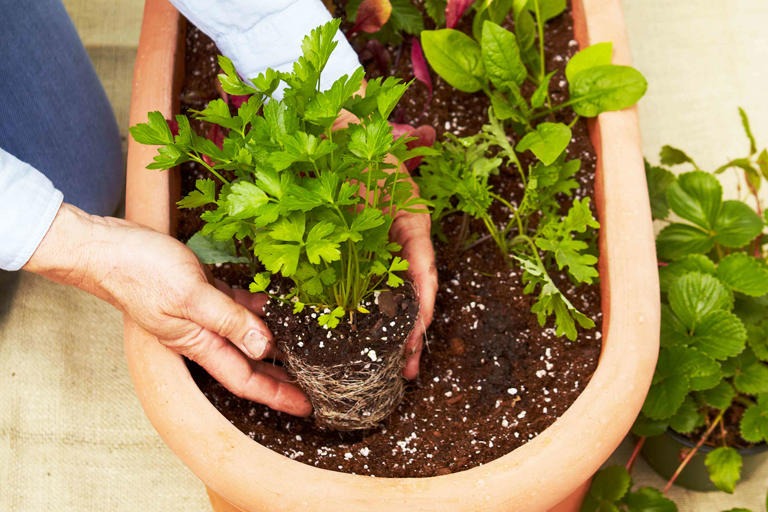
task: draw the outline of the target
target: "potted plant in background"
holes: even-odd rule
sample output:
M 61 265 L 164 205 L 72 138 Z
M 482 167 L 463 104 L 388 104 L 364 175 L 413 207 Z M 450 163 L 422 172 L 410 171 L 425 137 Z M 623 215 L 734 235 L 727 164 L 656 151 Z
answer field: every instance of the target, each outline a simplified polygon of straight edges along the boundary
M 711 173 L 702 170 L 685 151 L 664 145 L 659 158 L 663 166 L 686 165 L 693 169 L 676 175 L 661 166 L 646 165 L 653 216 L 666 224 L 657 237 L 662 304 L 661 343 L 660 353 L 652 385 L 632 432 L 639 437 L 628 468 L 608 467 L 595 482 L 584 510 L 596 510 L 600 503 L 623 502 L 626 506 L 638 500 L 677 510 L 663 495 L 675 484 L 694 490 L 733 493 L 739 481 L 748 477 L 768 456 L 768 362 L 766 313 L 768 289 L 768 272 L 764 247 L 766 218 L 759 195 L 762 182 L 768 177 L 768 150 L 758 150 L 745 111 L 739 110 L 750 147 L 748 156 L 729 161 Z M 639 453 L 668 482 L 661 491 L 649 488 L 629 492 L 629 471 Z M 725 200 L 717 176 L 730 168 L 743 172 L 748 193 L 745 200 Z
M 600 270 L 604 312 L 603 347 L 600 363 L 585 391 L 557 421 L 529 443 L 485 465 L 453 474 L 427 478 L 375 479 L 313 468 L 276 454 L 248 438 L 222 417 L 199 391 L 182 359 L 160 346 L 130 322 L 126 322 L 126 348 L 133 379 L 146 413 L 168 444 L 208 486 L 218 510 L 251 510 L 266 506 L 284 509 L 347 510 L 386 510 L 394 501 L 409 509 L 500 510 L 524 506 L 531 510 L 545 510 L 560 505 L 563 510 L 575 508 L 584 489 L 583 483 L 612 452 L 626 433 L 639 407 L 655 361 L 658 318 L 655 262 L 635 114 L 632 110 L 603 114 L 593 126 L 593 139 L 600 159 L 596 198 L 598 215 L 602 223 Z M 166 232 L 171 232 L 174 196 L 172 181 L 178 177 L 149 173 L 144 169 L 153 156 L 153 150 L 130 144 L 127 217 Z M 137 84 L 150 76 L 143 66 L 149 65 L 153 75 L 177 53 L 179 17 L 166 3 L 151 0 L 147 3 L 137 63 Z M 615 2 L 575 2 L 574 7 L 576 35 L 584 47 L 590 42 L 613 41 L 614 61 L 627 63 L 628 53 L 621 29 L 620 6 Z M 151 99 L 141 87 L 134 89 L 131 124 L 143 121 L 148 111 L 159 110 L 165 118 L 172 114 L 173 69 L 169 65 L 163 100 Z M 148 50 L 145 43 L 161 31 L 169 43 L 165 50 Z M 640 192 L 630 200 L 625 192 L 621 199 L 613 190 Z M 302 481 L 302 489 L 295 488 L 295 481 Z M 610 23 L 596 22 L 610 16 Z M 162 219 L 155 218 L 152 211 L 161 213 Z

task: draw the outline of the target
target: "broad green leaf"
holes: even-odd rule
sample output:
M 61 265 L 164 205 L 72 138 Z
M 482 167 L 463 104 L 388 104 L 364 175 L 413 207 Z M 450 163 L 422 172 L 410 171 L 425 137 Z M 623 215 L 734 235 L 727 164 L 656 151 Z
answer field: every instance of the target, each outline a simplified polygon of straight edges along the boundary
M 736 395 L 736 392 L 728 381 L 721 381 L 718 385 L 712 388 L 697 392 L 697 396 L 705 403 L 710 406 L 719 409 L 725 409 L 729 407 L 733 399 Z
M 524 81 L 527 76 L 527 71 L 521 59 L 519 49 L 515 35 L 511 32 L 490 21 L 483 22 L 481 45 L 481 53 L 484 67 L 488 77 L 497 88 L 519 87 Z
M 622 466 L 608 466 L 595 474 L 588 493 L 594 498 L 602 502 L 615 502 L 623 498 L 629 490 L 631 483 L 631 478 L 627 470 Z
M 300 245 L 289 243 L 274 243 L 268 244 L 263 242 L 256 244 L 257 252 L 257 256 L 267 270 L 273 273 L 279 273 L 286 277 L 290 277 L 295 273 L 298 266 L 300 255 Z
M 543 122 L 538 125 L 535 130 L 526 134 L 515 147 L 518 152 L 531 151 L 546 165 L 550 165 L 558 159 L 570 142 L 572 134 L 570 128 L 566 125 L 562 123 L 557 123 Z
M 710 275 L 697 272 L 691 272 L 680 277 L 669 287 L 669 303 L 676 316 L 690 329 L 694 329 L 701 320 L 709 313 L 716 310 L 730 310 L 733 305 L 733 297 L 729 290 L 716 278 Z
M 733 200 L 724 201 L 716 219 L 713 224 L 713 228 L 715 232 L 714 240 L 718 243 L 726 247 L 735 248 L 743 247 L 750 242 L 763 231 L 764 224 L 759 215 L 752 210 L 749 206 L 742 202 Z
M 222 69 L 223 73 L 219 74 L 218 78 L 223 90 L 229 94 L 236 95 L 249 95 L 258 93 L 258 91 L 241 80 L 231 60 L 221 54 L 218 58 L 219 67 Z
M 640 412 L 632 427 L 632 433 L 638 436 L 645 437 L 651 437 L 663 434 L 669 426 L 667 421 L 659 420 L 652 420 Z
M 660 284 L 662 292 L 666 292 L 671 284 L 680 277 L 691 272 L 698 272 L 706 274 L 715 275 L 717 267 L 712 260 L 702 254 L 691 254 L 679 259 L 671 262 L 666 265 L 659 268 L 659 272 Z
M 667 197 L 670 208 L 679 216 L 706 230 L 713 229 L 720 213 L 722 202 L 722 187 L 718 180 L 710 174 L 703 171 L 692 171 L 680 175 L 675 183 L 671 184 L 667 192 Z
M 658 256 L 661 261 L 673 261 L 684 257 L 690 254 L 707 254 L 714 246 L 714 239 L 706 232 L 700 228 L 680 223 L 672 223 L 663 228 L 659 233 L 656 240 Z
M 678 508 L 673 501 L 667 498 L 657 489 L 649 487 L 643 487 L 632 492 L 628 493 L 624 501 L 627 506 L 627 512 L 677 512 Z
M 646 177 L 652 214 L 653 219 L 666 219 L 669 214 L 669 206 L 667 200 L 666 192 L 668 188 L 676 179 L 675 175 L 671 172 L 663 168 L 650 165 L 647 161 L 645 163 Z
M 435 71 L 452 86 L 464 92 L 476 92 L 481 90 L 485 83 L 485 73 L 482 62 L 481 48 L 475 41 L 465 34 L 453 29 L 442 29 L 438 30 L 426 30 L 422 32 L 421 37 L 422 48 L 429 63 Z
M 660 162 L 664 165 L 677 165 L 685 163 L 690 163 L 694 165 L 694 167 L 698 168 L 692 158 L 683 151 L 677 148 L 667 145 L 663 145 L 660 151 Z
M 357 213 L 353 219 L 350 229 L 352 231 L 360 232 L 375 228 L 381 225 L 385 222 L 384 214 L 380 210 L 372 208 L 366 208 Z
M 640 72 L 630 66 L 605 65 L 587 68 L 575 73 L 572 80 L 569 84 L 572 108 L 577 114 L 587 117 L 594 117 L 603 112 L 608 111 L 622 110 L 633 105 L 644 95 L 647 88 L 647 82 Z
M 538 15 L 542 23 L 543 23 L 561 14 L 566 9 L 566 0 L 528 0 L 528 9 L 534 13 L 538 12 Z
M 669 420 L 670 427 L 677 432 L 682 433 L 689 433 L 704 423 L 704 418 L 698 409 L 697 405 L 689 394 L 678 410 Z
M 673 416 L 678 410 L 683 403 L 690 389 L 689 380 L 686 376 L 680 375 L 672 375 L 665 379 L 652 385 L 649 390 L 642 408 L 642 412 L 649 418 L 653 420 L 665 420 Z
M 731 312 L 722 310 L 713 310 L 704 315 L 696 327 L 691 340 L 691 345 L 697 348 L 703 353 L 717 360 L 723 360 L 739 354 L 744 348 L 746 342 L 747 332 L 741 320 Z
M 708 453 L 705 459 L 705 464 L 708 470 L 710 479 L 718 489 L 728 493 L 733 493 L 737 482 L 741 479 L 742 456 L 734 448 L 728 447 L 718 447 Z
M 743 253 L 733 253 L 726 256 L 719 262 L 717 267 L 716 276 L 734 290 L 741 293 L 755 297 L 765 295 L 768 291 L 768 269 L 765 264 L 750 255 Z
M 288 242 L 303 243 L 304 239 L 304 235 L 306 227 L 304 215 L 299 214 L 288 217 L 284 217 L 276 221 L 269 232 L 269 236 L 275 240 Z
M 544 76 L 531 96 L 530 100 L 531 108 L 535 109 L 543 107 L 548 99 L 550 82 L 557 71 L 552 71 Z
M 186 245 L 193 251 L 200 261 L 204 264 L 241 263 L 249 263 L 248 257 L 238 256 L 234 241 L 231 238 L 224 241 L 215 240 L 198 232 L 196 233 L 188 240 Z
M 762 362 L 754 359 L 752 362 L 741 367 L 734 377 L 733 381 L 736 389 L 743 393 L 753 394 L 768 393 L 768 364 Z
M 590 46 L 576 53 L 568 62 L 565 68 L 566 78 L 570 83 L 579 72 L 592 67 L 610 65 L 611 63 L 613 48 L 611 42 L 602 42 Z
M 754 404 L 747 407 L 741 419 L 740 426 L 741 436 L 747 441 L 753 443 L 768 442 L 768 400 L 763 399 Z
M 203 110 L 196 112 L 196 117 L 201 120 L 221 126 L 230 129 L 238 130 L 242 128 L 242 120 L 238 117 L 233 118 L 230 112 L 229 107 L 223 99 L 218 98 L 209 102 Z

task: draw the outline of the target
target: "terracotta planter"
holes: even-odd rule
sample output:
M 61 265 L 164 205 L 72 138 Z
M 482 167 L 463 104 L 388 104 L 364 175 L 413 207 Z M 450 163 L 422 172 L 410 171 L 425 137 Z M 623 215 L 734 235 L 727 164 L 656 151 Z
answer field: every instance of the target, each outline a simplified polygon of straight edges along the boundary
M 643 402 L 656 363 L 659 327 L 659 295 L 653 234 L 635 109 L 604 114 L 592 126 L 592 138 L 599 156 L 595 198 L 601 222 L 601 282 L 604 311 L 603 348 L 598 368 L 584 392 L 556 422 L 529 443 L 485 465 L 454 474 L 427 478 L 369 478 L 314 468 L 282 456 L 251 440 L 230 424 L 199 391 L 182 360 L 128 320 L 125 325 L 125 345 L 131 374 L 145 412 L 166 443 L 207 486 L 217 511 L 387 511 L 392 509 L 424 512 L 577 510 L 588 480 L 625 437 Z M 144 122 L 147 111 L 156 110 L 171 115 L 178 68 L 174 68 L 174 58 L 179 54 L 179 16 L 164 0 L 147 0 L 136 64 L 130 123 Z M 175 174 L 146 171 L 155 149 L 129 142 L 126 217 L 164 232 L 170 232 L 174 209 Z M 617 63 L 628 63 L 629 55 L 619 0 L 575 0 L 576 36 L 582 46 L 594 42 L 613 41 Z

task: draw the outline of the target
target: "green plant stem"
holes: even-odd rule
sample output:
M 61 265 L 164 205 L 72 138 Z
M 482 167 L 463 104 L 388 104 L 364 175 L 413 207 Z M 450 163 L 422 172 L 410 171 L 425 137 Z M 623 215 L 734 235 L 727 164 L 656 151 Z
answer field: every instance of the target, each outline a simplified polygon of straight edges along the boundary
M 700 438 L 694 448 L 690 450 L 686 456 L 677 468 L 663 489 L 661 493 L 666 494 L 672 486 L 683 470 L 693 457 L 703 445 L 709 437 L 717 425 L 721 422 L 725 412 L 725 409 L 719 411 L 718 415 Z
M 198 163 L 203 166 L 212 174 L 224 184 L 229 184 L 229 181 L 226 179 L 211 166 L 206 163 L 204 159 L 200 157 L 197 153 L 187 153 L 193 161 Z
M 539 2 L 539 0 L 535 0 L 534 4 L 538 34 L 540 65 L 540 75 L 537 83 L 541 83 L 546 75 L 544 44 L 544 30 L 543 23 L 541 19 L 541 12 Z

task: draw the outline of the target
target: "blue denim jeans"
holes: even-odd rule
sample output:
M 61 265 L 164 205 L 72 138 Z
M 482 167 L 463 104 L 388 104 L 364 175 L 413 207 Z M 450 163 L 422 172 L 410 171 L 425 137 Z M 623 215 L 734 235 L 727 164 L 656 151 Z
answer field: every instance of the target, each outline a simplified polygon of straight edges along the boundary
M 124 185 L 124 169 L 119 130 L 109 102 L 89 58 L 63 5 L 61 0 L 0 0 L 0 11 L 3 15 L 3 25 L 0 33 L 0 147 L 44 173 L 64 193 L 64 200 L 94 214 L 105 215 L 114 214 L 120 202 Z

